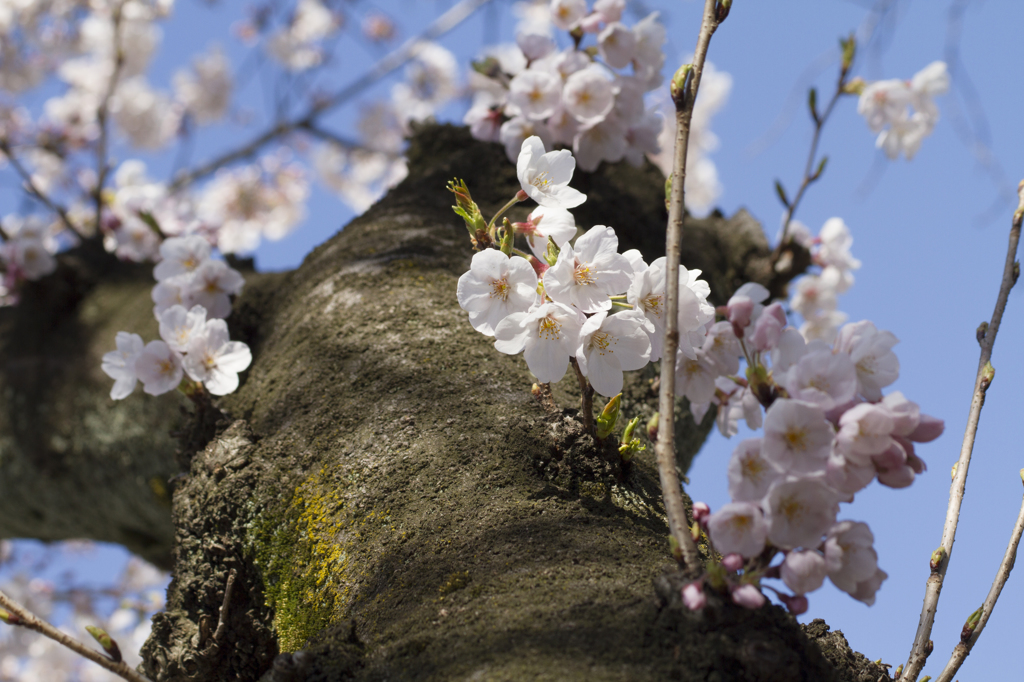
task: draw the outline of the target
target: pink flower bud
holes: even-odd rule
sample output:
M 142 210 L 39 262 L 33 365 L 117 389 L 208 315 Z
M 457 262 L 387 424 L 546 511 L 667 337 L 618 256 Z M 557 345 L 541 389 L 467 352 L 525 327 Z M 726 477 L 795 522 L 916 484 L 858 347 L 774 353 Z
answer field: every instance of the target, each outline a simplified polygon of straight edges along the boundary
M 711 513 L 708 504 L 701 502 L 694 502 L 692 508 L 694 520 L 699 523 L 704 524 Z
M 744 564 L 744 559 L 739 553 L 731 553 L 722 558 L 721 566 L 726 570 L 734 572 L 740 570 Z
M 731 595 L 733 602 L 745 608 L 753 610 L 759 608 L 765 604 L 766 600 L 762 593 L 751 583 L 732 587 Z
M 878 481 L 886 486 L 898 489 L 907 487 L 912 484 L 915 477 L 914 469 L 907 465 L 903 465 L 892 469 L 878 470 Z
M 756 349 L 762 352 L 771 350 L 776 346 L 787 323 L 786 316 L 780 303 L 773 303 L 765 308 L 755 325 L 752 341 Z
M 908 437 L 911 441 L 920 442 L 929 442 L 940 436 L 944 430 L 944 421 L 925 414 L 921 414 L 919 423 L 916 428 Z
M 732 324 L 734 332 L 737 338 L 743 338 L 744 334 L 744 328 L 749 326 L 754 307 L 753 301 L 745 297 L 734 297 L 727 306 L 728 316 L 728 321 Z
M 871 456 L 871 460 L 877 469 L 882 470 L 889 470 L 906 465 L 907 455 L 903 447 L 899 444 L 893 441 L 891 445 L 884 451 L 879 454 Z
M 683 603 L 689 610 L 694 611 L 703 609 L 707 601 L 706 596 L 699 581 L 688 584 L 682 588 L 681 592 Z
M 778 597 L 793 615 L 800 615 L 804 613 L 808 610 L 809 604 L 806 596 L 800 595 L 791 596 L 779 593 Z

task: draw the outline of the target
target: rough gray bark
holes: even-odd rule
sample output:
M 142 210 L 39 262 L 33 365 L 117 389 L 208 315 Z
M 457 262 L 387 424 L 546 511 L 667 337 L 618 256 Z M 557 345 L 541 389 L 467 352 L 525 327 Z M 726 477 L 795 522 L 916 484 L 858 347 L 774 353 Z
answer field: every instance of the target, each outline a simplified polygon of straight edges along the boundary
M 705 613 L 692 614 L 680 608 L 679 579 L 669 565 L 664 518 L 652 459 L 641 455 L 628 467 L 583 434 L 574 416 L 578 397 L 570 376 L 554 387 L 559 409 L 546 408 L 530 396 L 531 377 L 521 357 L 503 356 L 469 326 L 455 299 L 455 283 L 472 256 L 464 227 L 451 211 L 445 181 L 463 176 L 485 211 L 497 209 L 518 187 L 500 147 L 473 142 L 459 129 L 435 127 L 419 131 L 410 151 L 410 177 L 383 200 L 315 251 L 292 273 L 251 278 L 231 317 L 232 336 L 249 342 L 255 357 L 239 391 L 220 403 L 229 415 L 206 447 L 186 446 L 179 461 L 188 468 L 173 489 L 174 573 L 166 612 L 155 616 L 153 635 L 144 649 L 144 671 L 155 680 L 269 680 L 274 682 L 357 679 L 602 680 L 877 680 L 884 672 L 855 655 L 823 625 L 805 632 L 777 607 L 747 612 L 713 597 Z M 623 249 L 638 247 L 651 259 L 659 253 L 664 224 L 663 183 L 656 171 L 623 168 L 578 176 L 574 184 L 590 197 L 576 214 L 580 224 L 615 226 Z M 744 280 L 769 281 L 767 244 L 756 222 L 743 214 L 688 222 L 686 266 L 702 268 L 719 304 Z M 650 374 L 631 377 L 626 389 L 624 415 L 648 414 L 656 401 Z M 684 471 L 710 427 L 710 416 L 701 427 L 682 419 L 679 430 Z M 127 324 L 111 312 L 111 326 Z

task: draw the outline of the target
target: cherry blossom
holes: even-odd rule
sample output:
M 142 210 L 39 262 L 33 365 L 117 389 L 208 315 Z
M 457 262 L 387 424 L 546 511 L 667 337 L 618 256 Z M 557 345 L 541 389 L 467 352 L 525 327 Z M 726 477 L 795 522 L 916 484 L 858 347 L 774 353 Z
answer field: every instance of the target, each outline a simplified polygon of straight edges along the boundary
M 545 292 L 554 300 L 569 305 L 574 305 L 584 313 L 593 313 L 611 309 L 612 304 L 610 297 L 626 290 L 630 284 L 633 270 L 628 260 L 618 252 L 618 240 L 614 230 L 608 226 L 596 225 L 578 238 L 574 246 L 567 243 L 562 247 L 555 265 L 546 271 L 544 277 Z
M 781 399 L 775 401 L 767 411 L 764 420 L 764 438 L 762 448 L 763 456 L 784 470 L 807 473 L 824 469 L 832 447 L 834 432 L 821 409 L 811 404 L 795 400 Z
M 827 573 L 827 563 L 825 557 L 815 549 L 800 550 L 788 552 L 780 568 L 782 581 L 795 593 L 801 595 L 817 590 L 822 586 Z
M 580 344 L 575 353 L 581 371 L 588 379 L 597 393 L 609 397 L 616 395 L 623 389 L 623 372 L 641 369 L 649 360 L 651 346 L 647 332 L 653 326 L 642 313 L 631 309 L 611 316 L 605 311 L 598 312 L 587 319 L 580 330 Z
M 536 299 L 537 277 L 532 267 L 525 259 L 518 256 L 509 257 L 495 249 L 486 249 L 473 255 L 470 270 L 461 276 L 458 283 L 457 296 L 460 306 L 469 313 L 469 320 L 474 329 L 487 336 L 494 336 L 497 324 L 511 313 L 527 311 Z
M 733 502 L 725 505 L 717 511 L 711 514 L 707 522 L 708 529 L 717 551 L 723 554 L 736 553 L 746 557 L 757 556 L 764 548 L 768 530 L 760 506 L 747 502 Z
M 184 374 L 181 354 L 169 347 L 163 340 L 153 340 L 146 345 L 136 361 L 135 369 L 138 379 L 143 382 L 143 389 L 146 394 L 157 396 L 175 389 L 182 381 Z
M 220 319 L 215 319 L 207 322 L 201 331 L 190 336 L 183 362 L 184 369 L 193 380 L 201 382 L 212 395 L 225 395 L 237 389 L 239 382 L 238 373 L 248 368 L 252 359 L 251 352 L 245 343 L 230 340 L 226 322 Z
M 569 357 L 575 354 L 579 346 L 579 336 L 585 317 L 578 310 L 557 302 L 548 302 L 525 312 L 512 313 L 499 322 L 495 330 L 495 348 L 500 352 L 513 355 L 522 352 L 530 370 L 540 382 L 557 382 L 563 377 L 568 367 Z
M 821 478 L 797 477 L 786 477 L 773 482 L 764 500 L 764 510 L 768 528 L 768 539 L 776 546 L 785 549 L 800 547 L 817 547 L 822 537 L 835 521 L 838 505 L 837 495 Z
M 144 347 L 142 338 L 138 335 L 126 332 L 118 332 L 116 336 L 116 344 L 117 350 L 104 354 L 101 367 L 103 372 L 115 381 L 110 394 L 111 399 L 120 400 L 125 398 L 133 392 L 137 383 L 136 362 L 142 354 Z
M 564 150 L 545 152 L 545 145 L 538 136 L 534 135 L 523 141 L 517 164 L 517 174 L 524 191 L 539 204 L 547 207 L 569 209 L 582 204 L 586 199 L 585 195 L 568 186 L 575 168 L 575 161 L 571 152 Z
M 760 438 L 742 440 L 733 452 L 728 467 L 729 495 L 735 501 L 757 502 L 765 496 L 772 482 L 783 475 L 783 470 L 762 454 L 762 442 Z
M 561 247 L 574 237 L 576 233 L 576 220 L 567 209 L 539 206 L 530 213 L 525 223 L 514 223 L 516 233 L 524 234 L 531 251 L 539 258 L 543 258 L 546 252 L 548 244 L 548 237 L 552 239 L 557 246 Z

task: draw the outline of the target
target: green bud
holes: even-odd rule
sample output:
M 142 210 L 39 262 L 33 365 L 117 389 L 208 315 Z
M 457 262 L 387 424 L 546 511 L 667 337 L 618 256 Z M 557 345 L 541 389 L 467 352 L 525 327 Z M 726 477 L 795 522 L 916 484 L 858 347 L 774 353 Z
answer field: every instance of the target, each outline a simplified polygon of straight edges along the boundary
M 557 246 L 552 237 L 548 236 L 548 242 L 544 257 L 545 262 L 550 266 L 554 266 L 557 261 L 560 252 L 560 248 Z
M 609 400 L 602 412 L 596 419 L 596 427 L 597 437 L 600 441 L 606 439 L 613 431 L 620 411 L 621 399 L 621 392 Z
M 808 106 L 812 119 L 816 124 L 820 124 L 820 118 L 817 109 L 817 89 L 813 87 L 809 89 L 808 100 Z
M 101 628 L 90 625 L 84 627 L 89 633 L 100 645 L 109 656 L 116 662 L 120 662 L 122 659 L 121 653 L 117 644 L 106 631 Z
M 671 200 L 672 182 L 673 175 L 669 174 L 665 182 L 665 203 L 666 209 L 669 209 Z
M 842 86 L 842 92 L 845 94 L 850 94 L 859 96 L 864 90 L 867 84 L 863 78 L 857 77 Z
M 478 73 L 492 79 L 497 79 L 502 75 L 500 63 L 495 57 L 487 57 L 486 59 L 471 62 L 471 68 Z
M 646 450 L 646 446 L 642 444 L 639 439 L 632 437 L 641 417 L 637 416 L 630 420 L 627 424 L 624 431 L 619 449 L 620 456 L 624 462 L 629 462 L 636 453 Z
M 677 562 L 683 563 L 684 557 L 679 543 L 673 535 L 669 535 L 668 539 L 671 553 Z
M 903 664 L 900 664 L 896 669 L 894 675 L 894 679 L 898 679 L 901 675 L 903 670 Z
M 455 195 L 456 203 L 452 208 L 455 213 L 463 218 L 474 245 L 477 245 L 477 239 L 481 233 L 487 234 L 487 223 L 477 205 L 472 199 L 467 186 L 464 180 L 454 179 L 448 183 L 447 189 Z
M 981 384 L 982 391 L 986 391 L 994 378 L 995 371 L 990 361 L 988 361 L 982 371 Z
M 20 619 L 14 614 L 4 609 L 0 608 L 0 620 L 9 625 L 17 625 L 21 623 Z
M 816 181 L 820 177 L 824 170 L 828 161 L 828 157 L 824 156 L 819 163 L 817 168 L 809 180 Z
M 1020 477 L 1022 481 L 1023 484 L 1024 482 L 1024 469 L 1021 469 L 1019 473 L 1020 473 Z
M 953 465 L 953 466 L 951 470 L 951 480 L 955 479 L 958 466 L 958 462 Z
M 687 94 L 687 84 L 693 68 L 692 64 L 684 64 L 675 72 L 670 85 L 671 96 L 677 108 L 681 108 L 684 105 Z
M 655 412 L 647 423 L 647 435 L 649 440 L 653 443 L 657 441 L 660 417 L 658 412 Z
M 780 181 L 776 179 L 775 184 L 775 189 L 778 196 L 783 205 L 788 209 L 791 205 L 788 198 L 785 190 Z
M 983 607 L 980 607 L 971 614 L 963 626 L 961 634 L 961 642 L 966 644 L 973 634 L 980 620 L 983 611 Z
M 841 66 L 843 74 L 850 70 L 856 54 L 856 40 L 855 35 L 852 31 L 846 39 L 840 39 L 840 44 L 842 53 Z
M 511 256 L 513 245 L 515 232 L 513 227 L 508 218 L 504 218 L 504 222 L 503 226 L 504 232 L 500 244 L 500 250 L 507 256 Z
M 946 556 L 946 552 L 945 548 L 941 546 L 931 554 L 930 563 L 930 569 L 932 573 L 936 573 L 939 569 Z

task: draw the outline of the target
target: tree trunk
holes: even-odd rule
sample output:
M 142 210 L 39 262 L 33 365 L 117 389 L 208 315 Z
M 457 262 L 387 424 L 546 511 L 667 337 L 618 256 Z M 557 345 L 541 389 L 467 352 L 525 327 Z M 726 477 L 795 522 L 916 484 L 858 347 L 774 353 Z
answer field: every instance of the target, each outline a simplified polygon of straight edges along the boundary
M 173 487 L 174 571 L 166 612 L 156 615 L 142 668 L 155 680 L 265 680 L 270 681 L 452 679 L 499 680 L 874 680 L 888 678 L 821 623 L 804 629 L 776 606 L 748 612 L 712 595 L 706 611 L 692 614 L 680 606 L 680 578 L 670 565 L 665 522 L 651 448 L 624 466 L 612 448 L 596 446 L 577 421 L 578 391 L 571 374 L 553 387 L 556 406 L 532 398 L 532 378 L 522 358 L 496 353 L 491 340 L 473 331 L 455 299 L 456 278 L 467 270 L 471 253 L 465 228 L 451 210 L 446 180 L 463 177 L 486 214 L 504 203 L 519 185 L 499 146 L 473 142 L 462 129 L 434 126 L 419 131 L 410 149 L 410 175 L 398 188 L 286 274 L 251 276 L 230 320 L 233 336 L 249 343 L 255 359 L 238 392 L 220 401 L 227 415 L 210 442 L 183 444 L 178 460 L 188 471 Z M 575 213 L 580 225 L 607 224 L 616 228 L 622 250 L 639 247 L 649 261 L 661 253 L 665 220 L 663 180 L 656 170 L 607 166 L 572 183 L 590 197 Z M 687 221 L 685 266 L 702 269 L 717 304 L 745 280 L 784 285 L 768 268 L 769 249 L 757 222 L 744 214 Z M 150 311 L 140 283 L 110 312 L 110 320 L 81 331 L 81 338 L 108 350 L 117 329 L 135 330 L 127 310 Z M 653 366 L 626 379 L 623 416 L 650 415 L 656 400 Z M 173 461 L 166 413 L 156 429 L 140 414 L 117 412 L 155 443 L 148 453 L 153 472 Z M 696 426 L 684 406 L 677 430 L 683 472 L 711 428 L 713 412 Z M 132 397 L 113 409 L 93 394 L 90 415 L 116 409 L 172 413 L 173 400 Z M 128 481 L 106 480 L 102 491 L 81 494 L 103 513 Z M 54 452 L 31 433 L 2 451 L 5 477 L 9 452 Z M 98 287 L 76 306 L 78 320 L 112 290 Z M 92 363 L 81 370 L 94 381 L 99 361 L 77 342 L 70 355 Z M 103 429 L 95 429 L 78 449 L 100 446 Z M 160 516 L 154 495 L 145 517 Z M 25 533 L 36 535 L 48 526 L 42 521 Z M 510 217 L 520 220 L 529 209 L 519 206 Z M 18 403 L 7 389 L 7 413 Z M 51 514 L 68 513 L 58 499 Z

